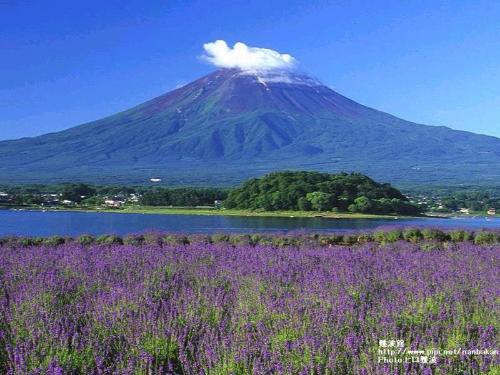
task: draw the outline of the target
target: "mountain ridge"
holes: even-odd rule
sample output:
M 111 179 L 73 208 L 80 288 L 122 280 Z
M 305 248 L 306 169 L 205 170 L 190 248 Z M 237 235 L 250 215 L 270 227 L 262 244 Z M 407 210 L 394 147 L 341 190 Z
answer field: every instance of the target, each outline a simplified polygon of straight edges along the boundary
M 395 183 L 405 181 L 419 183 L 439 182 L 458 183 L 476 179 L 483 184 L 500 180 L 500 142 L 499 138 L 450 129 L 446 127 L 416 124 L 362 105 L 338 93 L 306 75 L 286 72 L 247 73 L 234 69 L 221 69 L 179 88 L 119 113 L 65 130 L 36 137 L 0 142 L 0 182 L 33 182 L 70 180 L 96 182 L 145 183 L 153 174 L 175 184 L 234 184 L 246 178 L 281 169 L 310 169 L 328 172 L 349 171 L 369 172 L 372 177 Z

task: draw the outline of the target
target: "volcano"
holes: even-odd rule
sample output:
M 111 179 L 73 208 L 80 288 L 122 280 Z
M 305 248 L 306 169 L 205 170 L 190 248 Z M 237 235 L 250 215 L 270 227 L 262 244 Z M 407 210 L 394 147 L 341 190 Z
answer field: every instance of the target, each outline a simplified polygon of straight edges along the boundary
M 31 138 L 0 142 L 0 183 L 81 181 L 95 183 L 146 183 L 151 177 L 160 178 L 165 182 L 178 185 L 230 185 L 274 170 L 315 170 L 327 172 L 354 171 L 365 173 L 374 178 L 398 184 L 411 183 L 423 184 L 496 183 L 500 180 L 500 139 L 439 126 L 430 126 L 413 123 L 359 104 L 341 95 L 310 76 L 290 71 L 250 72 L 233 69 L 221 69 L 182 87 L 123 112 L 59 132 Z

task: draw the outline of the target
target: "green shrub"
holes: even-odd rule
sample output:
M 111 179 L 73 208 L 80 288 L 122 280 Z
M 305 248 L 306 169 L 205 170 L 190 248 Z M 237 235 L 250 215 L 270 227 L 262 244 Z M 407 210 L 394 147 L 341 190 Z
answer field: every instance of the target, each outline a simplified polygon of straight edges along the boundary
M 485 245 L 494 244 L 496 241 L 496 237 L 494 233 L 492 232 L 485 231 L 481 231 L 476 233 L 474 239 L 474 243 L 477 245 Z
M 430 251 L 439 250 L 441 249 L 440 244 L 439 244 L 435 242 L 424 242 L 420 244 L 420 246 L 421 250 L 426 251 Z
M 162 238 L 162 243 L 168 245 L 185 245 L 190 243 L 189 239 L 187 236 L 179 235 L 168 235 Z
M 254 246 L 259 245 L 262 241 L 263 238 L 262 235 L 258 234 L 253 234 L 250 236 L 251 244 Z
M 333 244 L 339 244 L 343 242 L 344 238 L 344 236 L 339 234 L 340 235 L 334 235 L 330 236 L 330 242 Z
M 230 242 L 230 238 L 229 235 L 223 234 L 213 234 L 211 238 L 211 242 L 214 243 L 226 243 Z
M 442 242 L 449 240 L 450 238 L 448 234 L 438 229 L 429 229 L 427 228 L 422 230 L 422 234 L 424 239 L 427 240 L 432 240 Z
M 289 237 L 271 237 L 271 242 L 273 246 L 278 247 L 285 247 L 290 246 L 296 244 L 296 240 L 292 237 L 288 236 Z
M 469 241 L 473 239 L 473 237 L 472 233 L 464 230 L 457 230 L 449 233 L 450 239 L 454 242 L 462 242 Z
M 419 241 L 423 238 L 422 232 L 417 228 L 410 228 L 403 231 L 403 239 L 410 242 L 415 243 Z
M 64 244 L 66 242 L 65 238 L 58 236 L 51 236 L 53 237 L 45 238 L 42 242 L 46 245 L 52 246 L 56 246 Z
M 333 240 L 332 239 L 333 236 L 319 236 L 317 240 L 320 245 L 325 246 L 334 244 Z
M 20 245 L 24 247 L 32 246 L 36 246 L 42 244 L 44 240 L 43 238 L 38 238 L 24 237 L 17 240 Z
M 250 245 L 251 243 L 251 236 L 249 235 L 236 235 L 230 237 L 230 242 L 234 245 Z
M 144 244 L 145 240 L 143 235 L 127 235 L 129 236 L 124 237 L 123 242 L 124 244 L 136 246 L 140 246 Z
M 400 240 L 403 239 L 402 233 L 401 230 L 397 229 L 398 230 L 392 230 L 387 232 L 385 237 L 387 242 L 395 242 Z
M 354 245 L 358 243 L 358 235 L 354 234 L 350 235 L 345 235 L 343 238 L 343 243 L 347 245 Z
M 374 241 L 381 244 L 386 242 L 386 233 L 382 231 L 377 231 L 373 233 L 373 235 Z
M 396 242 L 402 239 L 403 239 L 403 234 L 401 230 L 397 229 L 393 230 L 387 231 L 377 231 L 373 233 L 372 237 L 374 241 L 381 244 L 388 243 Z
M 374 241 L 374 237 L 373 234 L 369 233 L 362 233 L 357 236 L 357 243 L 362 244 L 363 244 Z
M 92 236 L 88 235 L 82 235 L 77 238 L 77 242 L 81 245 L 86 246 L 91 244 L 94 243 L 94 239 Z
M 96 243 L 104 245 L 114 245 L 123 244 L 123 241 L 121 237 L 114 235 L 104 235 L 100 236 L 96 239 Z

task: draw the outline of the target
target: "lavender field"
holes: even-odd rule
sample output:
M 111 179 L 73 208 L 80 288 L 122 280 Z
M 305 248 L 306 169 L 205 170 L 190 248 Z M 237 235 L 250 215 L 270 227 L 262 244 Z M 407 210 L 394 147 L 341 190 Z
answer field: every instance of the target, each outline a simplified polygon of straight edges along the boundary
M 123 239 L 111 236 L 98 239 L 86 236 L 75 239 L 5 239 L 0 244 L 0 372 L 10 374 L 499 374 L 500 357 L 493 351 L 498 349 L 500 244 L 498 233 L 474 235 L 465 233 L 425 235 L 416 230 L 392 234 L 374 234 L 338 237 L 255 238 L 250 236 L 208 238 L 159 235 L 133 236 Z

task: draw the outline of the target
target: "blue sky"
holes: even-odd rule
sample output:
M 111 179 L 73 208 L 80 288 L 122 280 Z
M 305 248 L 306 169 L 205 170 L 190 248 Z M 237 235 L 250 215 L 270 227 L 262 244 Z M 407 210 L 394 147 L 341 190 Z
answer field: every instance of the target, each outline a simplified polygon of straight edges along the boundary
M 500 137 L 500 1 L 296 1 L 292 0 L 254 1 L 250 0 L 212 1 L 114 1 L 10 1 L 0 0 L 0 140 L 37 135 L 70 127 L 126 109 L 208 73 L 215 68 L 198 58 L 203 52 L 203 43 L 224 39 L 230 44 L 240 41 L 252 46 L 270 48 L 293 55 L 302 68 L 339 92 L 361 103 L 419 123 L 441 125 Z

